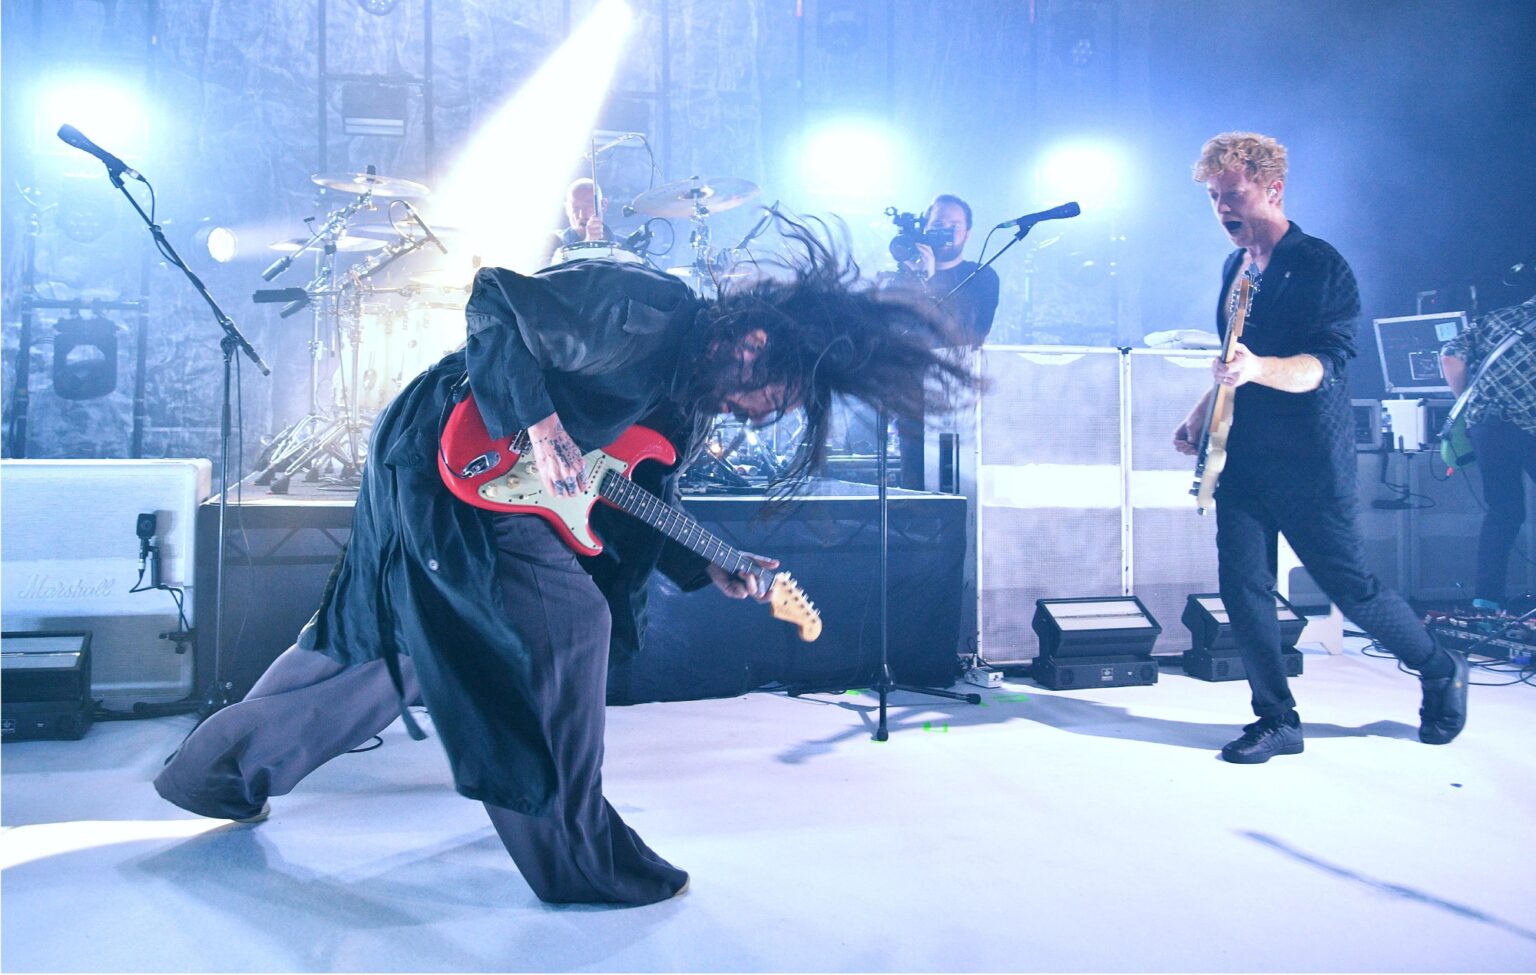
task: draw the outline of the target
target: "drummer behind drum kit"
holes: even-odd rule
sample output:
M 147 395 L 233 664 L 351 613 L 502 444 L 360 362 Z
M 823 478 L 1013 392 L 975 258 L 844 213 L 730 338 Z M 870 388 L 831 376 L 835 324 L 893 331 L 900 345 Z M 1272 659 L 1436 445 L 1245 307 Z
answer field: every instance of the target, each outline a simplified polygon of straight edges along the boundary
M 259 290 L 253 297 L 257 303 L 282 303 L 281 318 L 312 308 L 308 413 L 269 440 L 258 460 L 254 480 L 278 494 L 287 493 L 293 476 L 351 487 L 358 483 L 366 457 L 369 430 L 379 413 L 411 380 L 465 341 L 464 309 L 475 267 L 458 274 L 413 277 L 401 285 L 387 285 L 376 275 L 401 258 L 430 245 L 449 253 L 438 233 L 453 238 L 451 228 L 431 229 L 409 201 L 427 196 L 431 191 L 421 183 L 377 174 L 371 165 L 365 173 L 318 174 L 310 178 L 320 187 L 356 196 L 346 205 L 329 213 L 310 236 L 276 242 L 271 248 L 284 254 L 262 274 L 271 282 L 303 255 L 314 254 L 314 274 L 305 286 Z M 759 193 L 757 185 L 743 179 L 695 177 L 666 184 L 639 195 L 626 210 L 653 218 L 690 220 L 692 262 L 667 269 L 700 294 L 713 295 L 722 283 L 747 273 L 746 246 L 767 228 L 768 214 L 734 247 L 716 252 L 711 243 L 709 217 L 747 203 Z M 554 264 L 597 258 L 649 264 L 647 231 L 623 241 L 582 241 L 557 249 Z M 753 480 L 766 480 L 783 460 L 759 450 Z M 383 209 L 388 222 L 353 224 L 356 214 Z M 338 270 L 337 254 L 368 255 L 348 269 Z M 323 368 L 333 355 L 340 367 Z

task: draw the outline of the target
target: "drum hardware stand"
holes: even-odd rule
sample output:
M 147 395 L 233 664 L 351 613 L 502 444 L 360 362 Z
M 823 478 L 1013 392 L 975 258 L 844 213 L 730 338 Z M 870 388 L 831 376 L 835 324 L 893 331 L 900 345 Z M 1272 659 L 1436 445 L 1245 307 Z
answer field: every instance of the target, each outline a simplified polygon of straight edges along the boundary
M 316 303 L 311 343 L 309 413 L 278 435 L 263 453 L 254 483 L 268 485 L 273 494 L 287 494 L 292 476 L 303 469 L 307 481 L 319 480 L 321 462 L 329 458 L 341 466 L 336 482 L 357 484 L 365 461 L 367 427 L 359 405 L 362 327 L 361 304 L 364 294 L 378 293 L 366 283 L 366 279 L 400 258 L 421 248 L 429 239 L 403 236 L 349 271 L 337 289 L 325 288 L 334 278 L 336 241 L 346 229 L 347 220 L 360 209 L 374 209 L 369 189 L 354 203 L 332 213 L 309 243 L 324 239 L 324 247 L 317 259 L 317 274 L 303 296 L 283 311 L 287 315 L 320 298 L 329 299 L 327 316 Z M 322 322 L 329 318 L 335 338 L 345 333 L 350 341 L 350 372 L 342 370 L 340 380 L 343 403 L 340 412 L 320 406 L 320 359 L 332 348 L 321 340 Z M 281 260 L 268 269 L 281 272 Z

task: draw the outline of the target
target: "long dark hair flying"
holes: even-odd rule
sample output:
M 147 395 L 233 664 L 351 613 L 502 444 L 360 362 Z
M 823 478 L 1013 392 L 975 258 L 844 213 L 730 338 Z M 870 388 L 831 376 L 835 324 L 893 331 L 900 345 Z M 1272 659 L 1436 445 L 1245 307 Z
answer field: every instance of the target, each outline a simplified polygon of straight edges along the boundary
M 770 495 L 780 501 L 797 492 L 824 461 L 835 396 L 850 397 L 895 417 L 921 418 L 926 411 L 951 408 L 977 385 L 963 361 L 943 349 L 966 345 L 953 325 L 926 297 L 908 292 L 878 290 L 862 279 L 858 265 L 847 253 L 846 229 L 838 224 L 840 243 L 826 222 L 814 217 L 797 219 L 775 212 L 776 228 L 787 243 L 783 255 L 759 262 L 756 274 L 744 284 L 722 287 L 720 296 L 708 304 L 703 355 L 695 367 L 690 385 L 696 410 L 713 413 L 725 395 L 784 383 L 790 401 L 804 408 L 805 424 L 794 458 L 775 479 Z M 743 339 L 759 328 L 768 338 L 757 359 L 744 368 L 737 356 Z

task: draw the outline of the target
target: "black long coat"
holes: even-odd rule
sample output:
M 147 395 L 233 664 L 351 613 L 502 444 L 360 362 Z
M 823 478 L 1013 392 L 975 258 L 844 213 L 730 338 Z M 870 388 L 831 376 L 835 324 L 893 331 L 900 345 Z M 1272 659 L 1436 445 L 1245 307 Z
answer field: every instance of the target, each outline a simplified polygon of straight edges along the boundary
M 465 349 L 450 354 L 407 386 L 376 422 L 350 540 L 319 611 L 298 642 L 348 664 L 410 654 L 461 795 L 530 814 L 545 812 L 555 785 L 554 765 L 527 693 L 530 658 L 514 624 L 502 611 L 495 575 L 494 514 L 456 500 L 441 483 L 436 466 L 438 438 L 455 386 L 466 374 L 492 436 L 503 437 L 558 410 L 568 434 L 585 450 L 608 444 L 630 425 L 644 420 L 686 452 L 709 418 L 685 415 L 681 401 L 686 375 L 700 349 L 700 303 L 681 281 L 648 268 L 588 260 L 527 276 L 497 268 L 479 272 L 466 311 L 468 339 Z M 611 606 L 613 622 L 611 652 L 622 659 L 638 650 L 644 627 L 644 581 L 657 565 L 686 590 L 707 585 L 706 563 L 628 517 L 598 505 L 593 524 L 606 543 L 603 555 L 582 560 Z M 675 473 L 653 463 L 639 466 L 634 478 L 675 504 Z

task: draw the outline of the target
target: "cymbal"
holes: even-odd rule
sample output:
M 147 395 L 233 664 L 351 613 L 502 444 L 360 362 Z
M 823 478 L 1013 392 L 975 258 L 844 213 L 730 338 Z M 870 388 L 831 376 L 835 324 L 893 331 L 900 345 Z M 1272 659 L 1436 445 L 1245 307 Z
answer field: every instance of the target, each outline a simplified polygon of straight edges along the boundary
M 718 280 L 732 280 L 744 277 L 750 272 L 751 268 L 749 264 L 741 263 L 714 269 L 713 277 Z M 705 280 L 711 276 L 707 268 L 702 268 L 696 264 L 667 267 L 667 273 L 682 278 L 697 277 Z
M 413 276 L 408 280 L 415 288 L 445 291 L 468 291 L 476 273 L 475 269 L 464 269 L 462 270 L 440 270 L 427 272 Z
M 745 179 L 723 177 L 693 178 L 668 183 L 637 196 L 631 205 L 634 210 L 648 216 L 672 218 L 684 218 L 693 216 L 695 202 L 701 204 L 707 213 L 713 214 L 739 206 L 756 196 L 760 191 L 757 185 Z
M 390 224 L 383 224 L 367 224 L 351 226 L 347 230 L 348 236 L 392 242 L 403 235 Z M 442 237 L 450 237 L 459 233 L 459 228 L 428 223 L 435 235 Z M 407 233 L 415 237 L 420 237 L 420 229 L 408 221 L 403 221 L 402 225 Z
M 414 198 L 430 195 L 429 188 L 420 183 L 404 179 L 368 173 L 341 173 L 312 174 L 311 182 L 326 188 L 360 195 L 371 190 L 374 196 Z
M 336 251 L 341 252 L 366 252 L 382 249 L 385 245 L 384 241 L 355 236 L 347 234 L 336 239 Z M 281 252 L 296 252 L 308 242 L 309 238 L 292 238 L 278 241 L 269 245 L 269 249 Z M 315 250 L 323 250 L 323 244 L 317 244 Z

